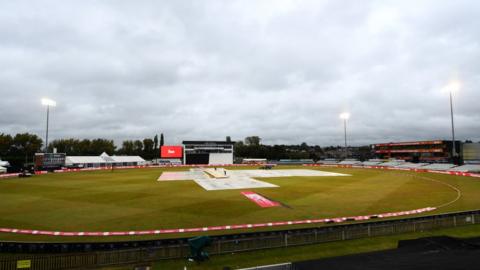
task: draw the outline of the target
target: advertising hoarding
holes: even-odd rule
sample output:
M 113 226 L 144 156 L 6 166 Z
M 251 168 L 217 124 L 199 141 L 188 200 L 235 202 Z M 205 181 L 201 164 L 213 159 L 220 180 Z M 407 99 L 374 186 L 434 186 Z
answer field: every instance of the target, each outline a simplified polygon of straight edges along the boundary
M 161 149 L 161 158 L 182 158 L 183 156 L 183 147 L 181 146 L 162 146 Z

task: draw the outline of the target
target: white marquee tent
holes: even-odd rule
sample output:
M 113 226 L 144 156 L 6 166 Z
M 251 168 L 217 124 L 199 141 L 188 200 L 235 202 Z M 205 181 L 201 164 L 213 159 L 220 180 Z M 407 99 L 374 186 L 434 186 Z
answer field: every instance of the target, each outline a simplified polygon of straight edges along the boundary
M 99 156 L 66 156 L 66 167 L 102 167 L 114 165 L 115 166 L 130 166 L 145 165 L 146 161 L 139 156 L 110 156 L 104 152 Z

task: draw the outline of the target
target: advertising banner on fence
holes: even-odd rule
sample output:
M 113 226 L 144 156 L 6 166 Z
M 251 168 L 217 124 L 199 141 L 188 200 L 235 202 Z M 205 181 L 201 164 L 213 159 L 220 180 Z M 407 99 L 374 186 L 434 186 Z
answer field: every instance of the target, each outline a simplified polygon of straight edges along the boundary
M 183 147 L 181 146 L 162 146 L 161 149 L 161 157 L 164 158 L 182 158 L 183 156 Z

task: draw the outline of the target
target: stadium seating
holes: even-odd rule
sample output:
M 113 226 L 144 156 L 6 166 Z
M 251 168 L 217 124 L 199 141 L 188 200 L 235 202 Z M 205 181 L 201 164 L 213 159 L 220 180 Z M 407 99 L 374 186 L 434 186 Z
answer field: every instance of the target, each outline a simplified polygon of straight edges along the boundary
M 359 165 L 363 164 L 359 161 L 354 159 L 346 159 L 338 163 L 340 165 Z
M 281 159 L 278 161 L 274 162 L 275 164 L 282 165 L 289 165 L 314 164 L 314 163 L 313 159 Z
M 392 167 L 398 166 L 406 163 L 404 162 L 406 161 L 400 160 L 393 160 L 383 163 L 379 164 L 379 166 Z
M 334 159 L 324 159 L 326 160 L 322 160 L 318 161 L 319 164 L 334 165 L 338 164 L 338 161 Z
M 409 169 L 424 168 L 422 167 L 429 164 L 427 163 L 414 163 L 406 162 L 403 164 L 401 164 L 395 167 L 400 168 L 409 168 Z
M 384 161 L 376 159 L 375 159 L 370 159 L 367 161 L 362 162 L 362 165 L 367 166 L 375 166 L 380 164 Z
M 466 165 L 465 165 L 457 167 L 451 169 L 451 171 L 466 172 L 471 172 L 476 173 L 480 172 L 480 165 L 474 164 L 468 164 Z
M 422 169 L 435 170 L 450 170 L 456 166 L 454 164 L 442 163 L 434 163 L 422 167 Z

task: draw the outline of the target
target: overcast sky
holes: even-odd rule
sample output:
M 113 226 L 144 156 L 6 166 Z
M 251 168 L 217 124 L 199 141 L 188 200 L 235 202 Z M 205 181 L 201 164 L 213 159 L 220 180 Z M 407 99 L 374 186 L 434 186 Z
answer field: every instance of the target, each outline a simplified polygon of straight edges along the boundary
M 480 4 L 478 0 L 384 1 L 293 1 L 282 0 L 194 1 L 40 1 L 0 0 L 0 133 L 32 132 L 44 137 L 46 110 L 40 103 L 42 96 L 57 100 L 58 106 L 51 111 L 50 138 L 113 138 L 117 143 L 127 139 L 142 139 L 163 132 L 169 145 L 190 139 L 218 140 L 230 135 L 234 141 L 250 135 L 259 135 L 264 143 L 302 143 L 332 145 L 343 144 L 343 124 L 338 115 L 345 110 L 351 113 L 348 129 L 350 143 L 354 145 L 407 140 L 450 139 L 451 135 L 449 97 L 442 89 L 452 80 L 461 80 L 461 89 L 453 98 L 458 139 L 480 140 Z

